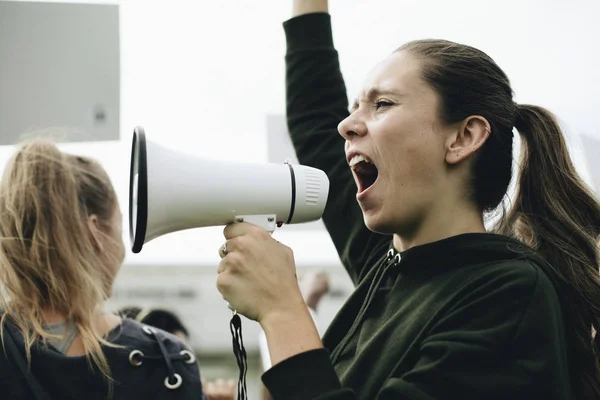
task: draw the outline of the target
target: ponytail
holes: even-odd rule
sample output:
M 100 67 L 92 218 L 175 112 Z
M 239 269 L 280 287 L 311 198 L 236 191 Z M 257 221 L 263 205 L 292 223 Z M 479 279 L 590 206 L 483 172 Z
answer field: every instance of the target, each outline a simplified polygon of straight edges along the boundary
M 577 398 L 600 398 L 600 379 L 599 350 L 593 336 L 600 328 L 600 276 L 599 272 L 600 256 L 599 246 L 600 232 L 600 203 L 579 176 L 569 156 L 567 145 L 556 118 L 547 109 L 530 105 L 518 105 L 515 126 L 522 138 L 521 159 L 514 204 L 497 228 L 498 233 L 517 238 L 540 253 L 567 285 L 567 294 L 563 300 L 568 344 L 573 358 L 570 362 L 574 391 L 582 394 Z

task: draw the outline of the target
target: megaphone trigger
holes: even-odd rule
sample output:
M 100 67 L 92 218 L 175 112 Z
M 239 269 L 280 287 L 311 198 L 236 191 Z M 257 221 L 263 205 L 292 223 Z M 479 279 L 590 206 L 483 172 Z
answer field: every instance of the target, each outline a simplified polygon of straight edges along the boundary
M 235 216 L 234 221 L 236 223 L 246 222 L 260 227 L 272 234 L 277 226 L 276 219 L 276 215 L 272 214 L 264 214 L 260 215 L 247 215 Z

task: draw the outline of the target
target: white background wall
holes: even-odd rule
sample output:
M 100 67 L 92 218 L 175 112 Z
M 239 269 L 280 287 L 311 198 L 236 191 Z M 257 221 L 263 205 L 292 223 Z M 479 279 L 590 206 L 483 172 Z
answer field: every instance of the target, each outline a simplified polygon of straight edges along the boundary
M 121 19 L 121 140 L 114 142 L 64 145 L 65 149 L 94 156 L 104 164 L 113 180 L 126 216 L 131 132 L 136 125 L 144 126 L 149 139 L 168 147 L 206 157 L 260 162 L 267 159 L 266 114 L 284 114 L 284 65 L 285 41 L 281 24 L 291 13 L 291 1 L 273 0 L 164 1 L 124 0 L 119 2 Z M 514 0 L 492 1 L 456 0 L 451 2 L 440 0 L 330 0 L 335 38 L 350 95 L 354 96 L 359 91 L 363 77 L 373 65 L 404 42 L 417 38 L 436 37 L 463 42 L 480 48 L 492 56 L 511 78 L 518 102 L 542 105 L 557 113 L 566 127 L 576 164 L 585 178 L 590 181 L 579 139 L 583 133 L 600 140 L 600 50 L 599 0 Z M 214 269 L 218 261 L 217 249 L 221 242 L 220 228 L 208 228 L 200 231 L 173 234 L 147 244 L 140 255 L 129 255 L 119 285 L 133 287 L 148 279 L 154 285 L 163 284 L 176 285 L 201 279 L 212 300 L 201 312 L 204 317 L 219 315 L 202 325 L 202 332 L 213 332 L 213 337 L 228 341 L 225 313 L 214 286 Z M 293 246 L 300 266 L 325 266 L 339 272 L 339 264 L 332 245 L 323 232 L 294 234 L 281 231 L 280 240 Z M 160 258 L 161 271 L 140 267 L 148 264 L 149 255 Z M 180 272 L 184 265 L 207 267 L 202 274 Z M 1 169 L 13 147 L 0 148 Z M 168 262 L 176 264 L 170 272 Z M 126 241 L 128 226 L 125 218 Z

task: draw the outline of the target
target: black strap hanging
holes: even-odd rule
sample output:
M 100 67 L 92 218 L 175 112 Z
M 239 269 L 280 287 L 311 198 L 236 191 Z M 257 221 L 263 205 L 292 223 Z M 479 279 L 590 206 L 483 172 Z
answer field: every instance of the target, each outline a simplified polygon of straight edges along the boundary
M 240 373 L 238 381 L 238 393 L 237 400 L 247 400 L 246 376 L 247 368 L 247 356 L 242 337 L 241 317 L 234 311 L 234 313 L 230 323 L 230 328 L 232 335 L 233 349 Z

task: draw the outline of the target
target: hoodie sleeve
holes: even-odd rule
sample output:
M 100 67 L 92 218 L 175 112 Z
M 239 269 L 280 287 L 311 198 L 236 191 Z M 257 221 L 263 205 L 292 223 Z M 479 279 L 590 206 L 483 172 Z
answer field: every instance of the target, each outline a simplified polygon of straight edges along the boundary
M 329 352 L 325 349 L 318 349 L 305 352 L 280 362 L 263 374 L 262 379 L 265 386 L 274 400 L 284 399 L 289 400 L 307 400 L 311 399 L 328 400 L 356 400 L 356 394 L 350 389 L 342 387 L 329 359 Z
M 374 249 L 381 250 L 380 243 L 384 240 L 388 243 L 389 237 L 375 234 L 368 230 L 364 224 L 361 210 L 355 199 L 356 187 L 350 169 L 347 164 L 344 147 L 345 140 L 338 134 L 337 125 L 349 115 L 346 88 L 340 69 L 337 52 L 333 45 L 330 15 L 326 13 L 312 13 L 293 18 L 283 23 L 287 41 L 286 66 L 286 92 L 288 129 L 298 158 L 300 163 L 321 169 L 329 176 L 330 188 L 328 202 L 322 218 L 345 267 L 355 284 L 366 274 L 363 270 L 373 256 Z

